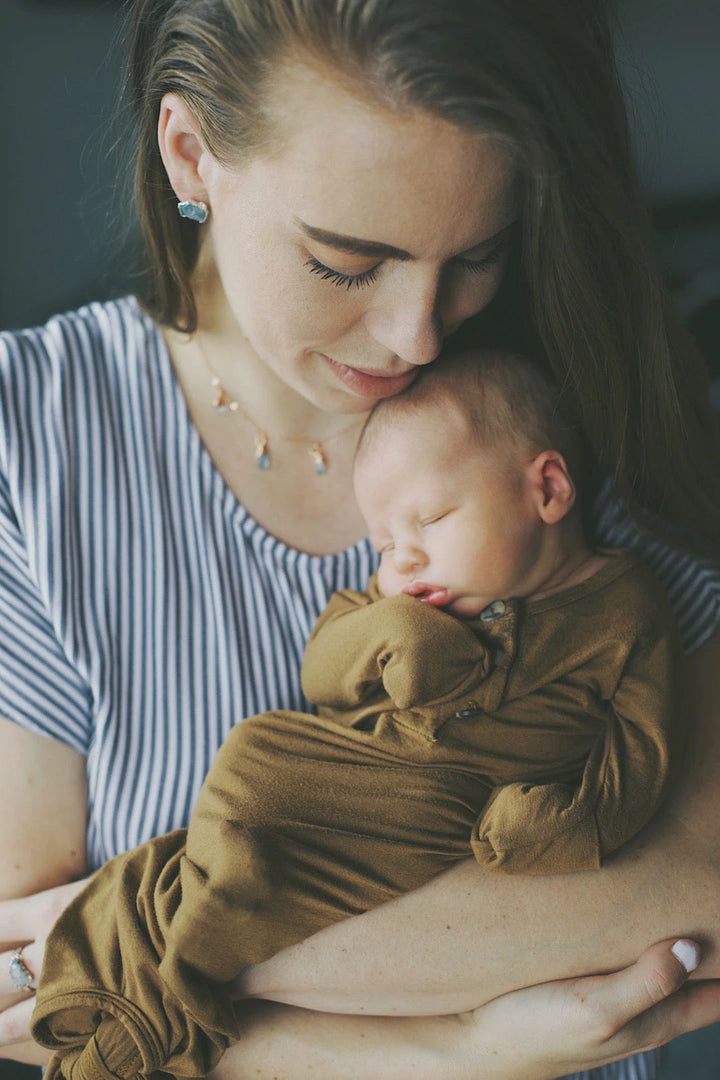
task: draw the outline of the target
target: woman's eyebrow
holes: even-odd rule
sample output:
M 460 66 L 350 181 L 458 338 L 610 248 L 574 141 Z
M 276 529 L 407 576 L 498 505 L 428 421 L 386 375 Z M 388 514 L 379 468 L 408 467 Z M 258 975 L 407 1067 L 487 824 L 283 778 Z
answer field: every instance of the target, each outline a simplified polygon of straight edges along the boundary
M 308 238 L 342 252 L 352 254 L 383 259 L 393 259 L 401 261 L 408 261 L 414 258 L 409 252 L 391 245 L 375 241 L 362 239 L 333 232 L 309 224 L 296 217 L 294 222 Z M 505 238 L 517 225 L 517 218 L 491 236 L 473 246 L 462 254 L 466 256 L 473 252 L 480 252 Z
M 405 261 L 412 259 L 411 253 L 388 244 L 348 236 L 329 231 L 306 223 L 295 217 L 295 222 L 308 238 L 346 253 Z
M 464 258 L 468 258 L 474 253 L 481 255 L 484 250 L 492 246 L 502 242 L 514 232 L 519 227 L 519 218 L 515 218 L 511 222 L 504 226 L 491 236 L 468 249 L 460 255 Z

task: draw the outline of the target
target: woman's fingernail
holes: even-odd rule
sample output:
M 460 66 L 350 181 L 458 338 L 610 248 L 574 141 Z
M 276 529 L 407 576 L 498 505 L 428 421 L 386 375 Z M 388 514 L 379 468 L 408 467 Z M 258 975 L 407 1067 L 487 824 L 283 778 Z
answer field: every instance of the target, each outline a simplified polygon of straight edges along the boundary
M 689 974 L 698 967 L 700 960 L 700 950 L 697 944 L 688 940 L 677 940 L 671 948 L 672 952 L 682 965 Z

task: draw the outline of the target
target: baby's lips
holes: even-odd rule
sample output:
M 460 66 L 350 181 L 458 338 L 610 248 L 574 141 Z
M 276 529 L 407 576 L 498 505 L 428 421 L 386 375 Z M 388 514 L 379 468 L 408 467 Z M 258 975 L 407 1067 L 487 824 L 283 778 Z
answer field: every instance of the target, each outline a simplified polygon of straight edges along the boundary
M 450 602 L 451 597 L 449 591 L 446 587 L 431 585 L 423 582 L 415 581 L 403 587 L 402 592 L 407 595 L 415 597 L 433 606 L 442 606 Z

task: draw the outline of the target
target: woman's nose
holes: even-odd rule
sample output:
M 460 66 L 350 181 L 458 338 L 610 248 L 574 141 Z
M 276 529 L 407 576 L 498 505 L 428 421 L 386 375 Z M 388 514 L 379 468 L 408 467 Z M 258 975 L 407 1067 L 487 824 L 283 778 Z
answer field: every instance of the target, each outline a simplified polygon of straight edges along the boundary
M 431 363 L 439 354 L 444 336 L 443 322 L 439 312 L 437 279 L 415 284 L 411 281 L 408 287 L 389 291 L 384 295 L 382 305 L 370 310 L 366 317 L 366 326 L 372 337 L 402 360 L 415 365 L 425 365 Z

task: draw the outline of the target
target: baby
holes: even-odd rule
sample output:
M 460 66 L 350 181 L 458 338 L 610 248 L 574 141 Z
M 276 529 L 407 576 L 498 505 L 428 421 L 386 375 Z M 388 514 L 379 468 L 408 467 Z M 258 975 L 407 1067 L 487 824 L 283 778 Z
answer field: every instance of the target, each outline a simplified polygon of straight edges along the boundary
M 318 706 L 318 716 L 278 711 L 249 719 L 232 731 L 208 775 L 189 828 L 149 842 L 103 867 L 59 919 L 50 937 L 34 1015 L 34 1038 L 55 1050 L 48 1077 L 208 1073 L 230 1041 L 242 1036 L 227 983 L 241 971 L 333 922 L 418 886 L 452 863 L 473 854 L 484 865 L 506 871 L 555 872 L 595 866 L 647 822 L 664 794 L 676 738 L 671 726 L 679 695 L 679 650 L 670 607 L 652 575 L 628 553 L 591 550 L 583 533 L 577 489 L 577 441 L 561 420 L 556 393 L 528 360 L 495 352 L 448 359 L 421 374 L 408 392 L 378 404 L 363 431 L 355 465 L 356 496 L 382 560 L 366 594 L 344 591 L 333 597 L 309 639 L 302 675 L 305 692 Z

